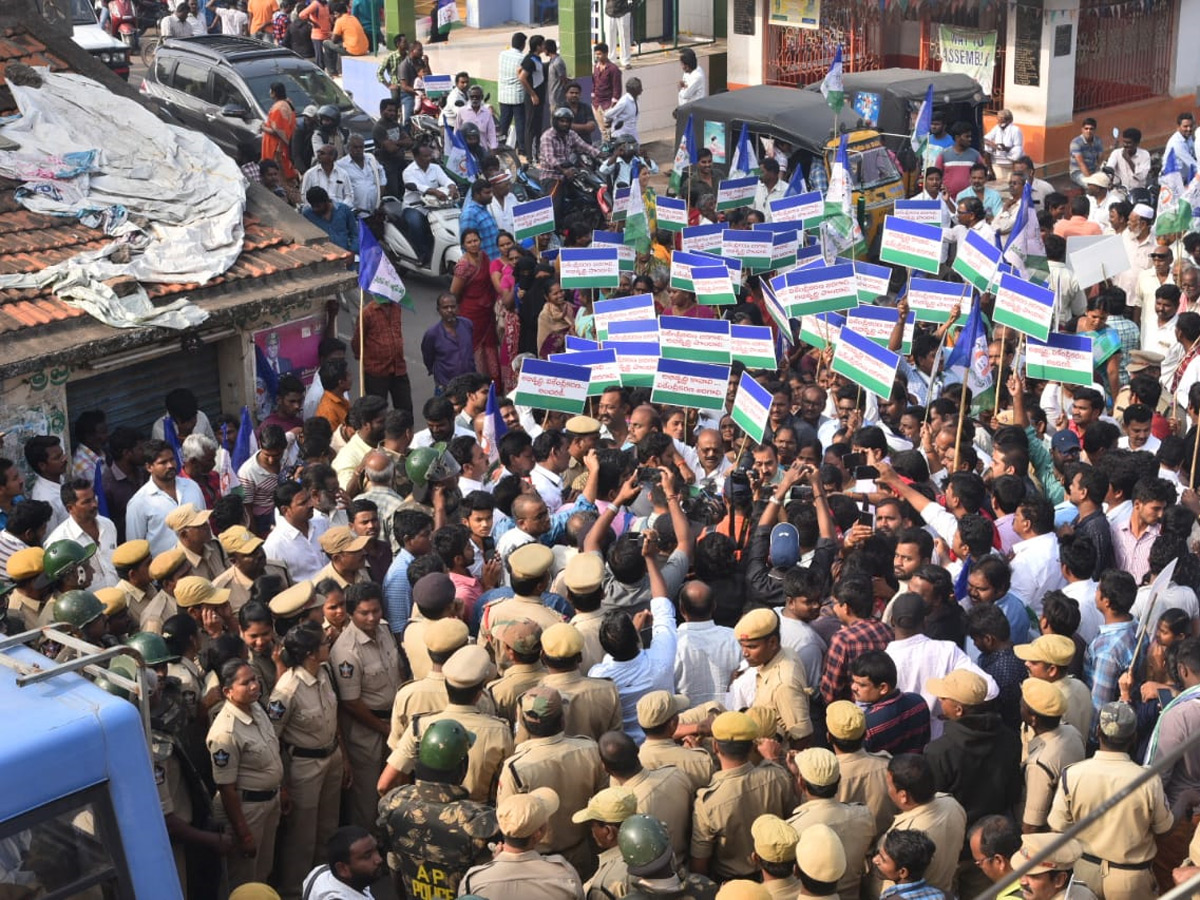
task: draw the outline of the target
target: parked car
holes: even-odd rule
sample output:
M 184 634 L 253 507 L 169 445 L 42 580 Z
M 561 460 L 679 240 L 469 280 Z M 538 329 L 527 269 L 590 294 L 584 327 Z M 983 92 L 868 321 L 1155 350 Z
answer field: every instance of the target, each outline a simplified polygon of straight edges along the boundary
M 285 86 L 288 98 L 298 113 L 309 105 L 334 105 L 342 111 L 341 126 L 363 136 L 368 148 L 373 147 L 373 120 L 320 68 L 285 48 L 274 47 L 246 37 L 211 35 L 191 38 L 167 40 L 160 44 L 140 89 L 162 102 L 185 126 L 205 133 L 231 156 L 242 163 L 260 158 L 262 125 L 271 106 L 270 86 L 277 81 Z
M 73 26 L 72 38 L 75 43 L 109 68 L 122 78 L 128 80 L 130 72 L 129 47 L 100 27 L 92 0 L 70 0 L 71 19 Z

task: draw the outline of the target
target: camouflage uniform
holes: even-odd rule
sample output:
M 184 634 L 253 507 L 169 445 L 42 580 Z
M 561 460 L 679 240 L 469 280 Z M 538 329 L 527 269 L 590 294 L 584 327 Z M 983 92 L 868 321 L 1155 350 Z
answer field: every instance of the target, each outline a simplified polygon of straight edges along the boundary
M 679 887 L 674 889 L 662 887 L 651 888 L 647 881 L 633 876 L 629 877 L 630 889 L 623 900 L 655 900 L 659 898 L 666 900 L 714 900 L 717 892 L 717 884 L 707 877 L 695 874 L 688 874 L 683 878 Z
M 459 883 L 469 868 L 492 860 L 487 841 L 498 839 L 499 829 L 494 809 L 484 804 L 471 801 L 467 790 L 461 786 L 434 782 L 419 781 L 390 791 L 380 802 L 378 826 L 387 834 L 387 861 L 392 872 L 401 877 L 404 895 L 413 900 L 449 900 L 457 896 Z

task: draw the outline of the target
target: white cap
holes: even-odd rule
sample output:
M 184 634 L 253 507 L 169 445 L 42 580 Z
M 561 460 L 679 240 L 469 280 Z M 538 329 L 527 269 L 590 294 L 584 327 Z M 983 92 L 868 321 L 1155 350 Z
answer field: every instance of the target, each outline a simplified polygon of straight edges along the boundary
M 1132 214 L 1135 214 L 1144 221 L 1153 221 L 1155 218 L 1155 210 L 1147 204 L 1139 203 L 1132 208 Z

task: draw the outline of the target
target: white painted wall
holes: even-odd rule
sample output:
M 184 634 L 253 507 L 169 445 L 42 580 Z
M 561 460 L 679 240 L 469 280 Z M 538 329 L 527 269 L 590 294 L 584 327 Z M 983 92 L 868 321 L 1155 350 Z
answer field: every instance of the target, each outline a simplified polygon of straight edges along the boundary
M 1176 30 L 1177 37 L 1170 92 L 1172 96 L 1179 96 L 1195 92 L 1200 84 L 1200 56 L 1193 41 L 1195 36 L 1200 32 L 1200 0 L 1179 0 L 1179 12 Z
M 733 2 L 727 3 L 727 35 L 726 42 L 728 47 L 727 68 L 727 80 L 730 84 L 743 85 L 757 85 L 762 83 L 764 68 L 763 50 L 764 42 L 764 30 L 767 26 L 764 2 L 760 2 L 756 18 L 755 34 L 751 36 L 735 34 L 734 25 Z
M 1064 16 L 1051 17 L 1051 11 L 1078 11 L 1078 0 L 1048 0 L 1043 15 L 1039 86 L 1020 86 L 1014 83 L 1015 69 L 1014 62 L 1017 25 L 1015 12 L 1010 12 L 1007 22 L 1006 49 L 1008 63 L 1006 67 L 1005 104 L 1013 113 L 1016 123 L 1033 122 L 1050 126 L 1069 122 L 1073 117 L 1075 61 L 1075 43 L 1077 36 L 1077 14 L 1074 23 Z M 1053 56 L 1056 26 L 1066 23 L 1072 24 L 1072 42 L 1071 53 L 1057 58 Z

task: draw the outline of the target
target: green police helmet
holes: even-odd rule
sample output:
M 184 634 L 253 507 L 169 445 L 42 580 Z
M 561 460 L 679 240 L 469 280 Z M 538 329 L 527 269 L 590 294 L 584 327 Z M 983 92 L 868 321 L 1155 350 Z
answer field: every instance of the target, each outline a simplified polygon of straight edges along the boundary
M 96 546 L 93 542 L 85 547 L 72 540 L 61 540 L 50 544 L 45 550 L 43 562 L 43 568 L 46 578 L 52 582 L 57 580 L 72 567 L 82 564 L 91 558 L 96 553 Z
M 53 610 L 53 621 L 66 623 L 81 629 L 104 615 L 104 605 L 91 591 L 73 590 L 64 593 L 55 600 Z
M 405 463 L 406 474 L 417 487 L 423 487 L 430 483 L 456 477 L 461 470 L 458 464 L 446 451 L 446 443 L 437 443 L 430 447 L 422 447 L 410 451 Z
M 618 846 L 622 856 L 631 874 L 638 875 L 649 873 L 658 869 L 671 852 L 670 837 L 666 828 L 657 818 L 643 814 L 635 814 L 626 819 L 621 825 L 618 836 Z
M 138 682 L 138 665 L 133 659 L 127 656 L 119 656 L 112 659 L 109 664 L 109 671 L 123 676 L 135 682 Z M 94 680 L 96 685 L 107 692 L 122 699 L 130 700 L 134 699 L 130 692 L 105 675 L 97 675 Z
M 433 723 L 425 730 L 421 737 L 419 751 L 419 760 L 422 765 L 443 772 L 453 772 L 466 757 L 476 738 L 475 734 L 466 730 L 459 722 L 447 718 Z
M 149 632 L 137 632 L 127 638 L 125 644 L 138 652 L 146 665 L 151 667 L 178 661 L 180 656 L 171 653 L 164 639 L 159 635 Z

